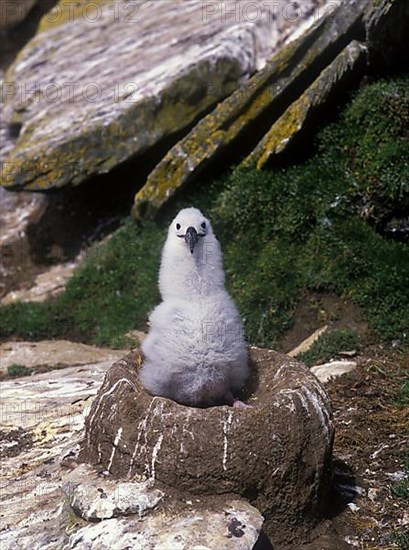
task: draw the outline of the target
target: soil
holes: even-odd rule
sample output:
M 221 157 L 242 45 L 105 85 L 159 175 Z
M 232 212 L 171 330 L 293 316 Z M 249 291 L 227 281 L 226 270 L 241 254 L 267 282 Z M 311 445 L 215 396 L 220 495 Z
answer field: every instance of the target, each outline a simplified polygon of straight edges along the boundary
M 334 462 L 335 471 L 332 497 L 328 514 L 314 534 L 310 543 L 296 546 L 306 550 L 341 550 L 345 548 L 357 548 L 367 550 L 409 548 L 409 499 L 396 496 L 392 492 L 404 475 L 404 464 L 409 452 L 409 407 L 398 403 L 397 397 L 404 382 L 409 380 L 409 355 L 396 352 L 392 349 L 386 350 L 378 347 L 366 350 L 359 359 L 357 370 L 329 382 L 326 386 L 331 398 L 334 412 L 335 429 Z
M 361 308 L 339 297 L 334 294 L 322 292 L 314 292 L 310 291 L 303 296 L 297 305 L 292 315 L 293 321 L 293 325 L 282 336 L 279 340 L 276 347 L 278 351 L 287 353 L 295 348 L 317 330 L 327 324 L 329 331 L 341 329 L 347 329 L 354 330 L 361 340 L 367 340 L 369 335 L 369 329 Z

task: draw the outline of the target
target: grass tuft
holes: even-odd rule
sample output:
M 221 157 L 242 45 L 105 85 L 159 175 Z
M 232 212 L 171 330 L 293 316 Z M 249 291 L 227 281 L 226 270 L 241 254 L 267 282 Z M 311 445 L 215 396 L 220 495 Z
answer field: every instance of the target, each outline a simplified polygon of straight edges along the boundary
M 23 365 L 19 364 L 13 364 L 7 367 L 7 373 L 9 377 L 13 378 L 18 377 L 22 377 L 31 375 L 32 371 L 32 370 Z

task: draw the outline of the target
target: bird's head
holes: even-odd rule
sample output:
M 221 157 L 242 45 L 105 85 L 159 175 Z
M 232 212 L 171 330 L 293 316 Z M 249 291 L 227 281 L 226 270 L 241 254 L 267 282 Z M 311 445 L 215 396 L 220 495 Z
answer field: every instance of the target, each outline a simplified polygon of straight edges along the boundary
M 159 286 L 163 299 L 171 297 L 184 298 L 188 296 L 196 296 L 198 293 L 202 295 L 217 292 L 224 288 L 224 273 L 222 263 L 222 256 L 220 246 L 215 236 L 210 221 L 197 209 L 192 207 L 181 210 L 170 224 L 166 241 L 162 253 L 162 258 L 159 277 Z
M 213 234 L 211 225 L 208 219 L 196 208 L 190 207 L 181 210 L 172 222 L 169 228 L 168 235 L 168 240 L 174 246 L 179 248 L 184 246 L 193 256 L 193 254 L 198 243 L 203 239 Z

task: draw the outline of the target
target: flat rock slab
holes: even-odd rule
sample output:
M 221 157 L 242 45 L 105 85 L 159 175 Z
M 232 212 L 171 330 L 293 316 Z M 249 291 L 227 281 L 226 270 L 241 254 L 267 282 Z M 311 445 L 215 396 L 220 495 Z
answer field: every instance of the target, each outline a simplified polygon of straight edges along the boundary
M 246 160 L 244 164 L 255 164 L 258 169 L 262 168 L 277 155 L 282 153 L 300 139 L 302 133 L 306 132 L 318 110 L 335 94 L 339 92 L 339 89 L 346 86 L 346 82 L 363 75 L 366 64 L 366 47 L 354 40 L 341 52 L 329 66 L 325 68 L 316 80 L 307 89 L 285 112 L 273 125 Z
M 164 0 L 129 2 L 125 0 L 107 0 L 98 2 L 71 3 L 71 12 L 63 1 L 49 14 L 45 15 L 38 34 L 22 51 L 6 75 L 4 86 L 4 117 L 9 131 L 4 134 L 14 143 L 4 143 L 7 154 L 2 172 L 3 185 L 19 189 L 40 190 L 78 184 L 93 176 L 104 173 L 186 129 L 219 101 L 231 93 L 240 83 L 262 67 L 284 35 L 303 20 L 303 9 L 299 14 L 282 10 L 288 3 L 284 0 L 275 3 L 275 12 L 244 0 L 228 0 L 222 4 L 197 0 Z M 315 4 L 315 0 L 307 0 L 308 8 Z
M 75 270 L 78 266 L 79 260 L 54 266 L 36 276 L 34 283 L 30 288 L 10 291 L 0 301 L 1 305 L 6 305 L 18 302 L 29 302 L 40 303 L 48 300 L 56 296 L 64 291 L 67 283 L 74 273 Z
M 59 365 L 75 366 L 82 365 L 89 365 L 104 362 L 112 362 L 121 358 L 125 352 L 124 350 L 114 350 L 107 348 L 100 348 L 80 343 L 77 343 L 64 340 L 48 340 L 50 341 L 30 342 L 8 342 L 0 344 L 0 372 L 7 372 L 7 368 L 12 365 L 21 365 L 31 369 L 37 366 L 46 366 L 53 367 Z
M 65 533 L 62 517 L 64 509 L 61 487 L 61 478 L 68 471 L 61 463 L 68 463 L 78 452 L 78 445 L 83 436 L 84 419 L 93 397 L 96 393 L 111 362 L 106 362 L 95 365 L 85 365 L 19 379 L 1 382 L 0 448 L 2 457 L 0 470 L 1 514 L 1 529 L 2 549 L 15 548 L 17 539 L 21 548 L 57 548 Z
M 342 361 L 330 361 L 330 362 L 312 367 L 311 370 L 320 381 L 324 383 L 334 378 L 336 378 L 352 371 L 356 369 L 357 365 L 357 361 L 340 360 Z
M 220 498 L 209 508 L 200 508 L 196 502 L 192 510 L 184 510 L 178 513 L 164 513 L 158 512 L 141 520 L 133 518 L 103 521 L 83 528 L 70 537 L 68 548 L 91 550 L 96 548 L 104 550 L 131 548 L 135 550 L 145 550 L 149 549 L 164 550 L 252 550 L 259 536 L 263 522 L 261 514 L 253 507 L 242 499 L 232 499 L 224 498 L 224 502 Z
M 252 408 L 238 409 L 225 406 L 202 409 L 185 407 L 167 399 L 150 396 L 141 386 L 137 375 L 143 358 L 139 352 L 134 352 L 112 366 L 94 402 L 86 423 L 86 438 L 79 458 L 109 472 L 115 477 L 128 480 L 144 478 L 156 480 L 176 494 L 191 495 L 215 495 L 229 493 L 245 496 L 266 517 L 268 530 L 274 542 L 281 543 L 303 533 L 315 523 L 331 482 L 331 458 L 333 438 L 332 414 L 328 396 L 315 376 L 298 362 L 276 352 L 254 348 L 250 351 L 253 376 L 249 386 Z

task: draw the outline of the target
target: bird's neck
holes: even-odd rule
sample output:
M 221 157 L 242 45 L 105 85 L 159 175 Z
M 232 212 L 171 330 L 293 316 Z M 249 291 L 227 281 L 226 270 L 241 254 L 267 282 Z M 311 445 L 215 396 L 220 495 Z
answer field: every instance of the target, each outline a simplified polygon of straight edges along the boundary
M 212 295 L 224 289 L 224 275 L 220 252 L 211 254 L 207 253 L 202 244 L 199 242 L 192 255 L 186 247 L 179 250 L 167 250 L 166 245 L 163 252 L 161 267 L 159 277 L 159 283 L 161 294 L 163 299 L 175 298 L 182 299 L 195 299 Z

